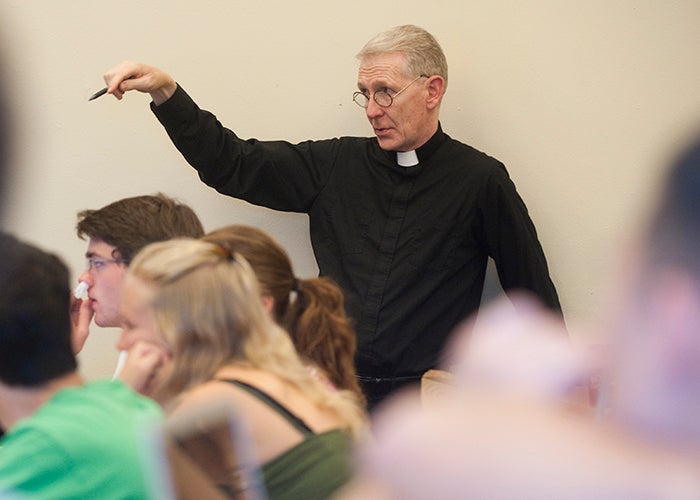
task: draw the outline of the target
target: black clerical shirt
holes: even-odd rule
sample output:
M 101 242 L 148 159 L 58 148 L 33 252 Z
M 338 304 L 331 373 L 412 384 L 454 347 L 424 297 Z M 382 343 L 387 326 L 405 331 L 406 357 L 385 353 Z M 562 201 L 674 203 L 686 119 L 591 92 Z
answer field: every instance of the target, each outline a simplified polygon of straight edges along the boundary
M 312 245 L 321 274 L 334 279 L 345 292 L 348 314 L 353 318 L 358 334 L 357 372 L 364 377 L 417 377 L 435 365 L 446 339 L 455 325 L 479 307 L 488 255 L 494 258 L 503 289 L 524 289 L 536 293 L 546 305 L 559 310 L 559 302 L 534 225 L 503 164 L 469 146 L 448 137 L 440 127 L 433 137 L 416 152 L 420 163 L 412 167 L 398 166 L 395 153 L 382 150 L 375 138 L 346 137 L 293 144 L 282 141 L 243 140 L 224 127 L 210 113 L 199 109 L 181 87 L 169 101 L 152 109 L 181 153 L 198 171 L 202 180 L 222 193 L 277 210 L 308 213 Z

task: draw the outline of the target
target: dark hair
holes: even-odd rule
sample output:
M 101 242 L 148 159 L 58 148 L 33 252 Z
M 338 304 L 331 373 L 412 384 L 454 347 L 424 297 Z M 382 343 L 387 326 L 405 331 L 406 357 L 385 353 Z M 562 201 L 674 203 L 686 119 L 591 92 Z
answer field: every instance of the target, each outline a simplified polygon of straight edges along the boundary
M 700 137 L 677 157 L 667 176 L 656 213 L 652 218 L 649 230 L 649 244 L 653 266 L 663 266 L 670 263 L 674 265 L 683 267 L 700 278 Z
M 340 288 L 328 278 L 296 279 L 289 256 L 279 243 L 266 233 L 254 227 L 242 225 L 230 225 L 208 233 L 203 239 L 215 243 L 243 256 L 250 264 L 260 284 L 263 293 L 274 299 L 273 317 L 290 335 L 300 355 L 323 370 L 328 378 L 338 389 L 349 390 L 356 394 L 361 403 L 365 400 L 355 375 L 354 359 L 356 348 L 356 333 L 344 308 L 344 297 Z
M 152 242 L 163 241 L 178 237 L 200 238 L 204 233 L 201 222 L 193 210 L 189 206 L 179 202 L 161 193 L 154 195 L 145 195 L 121 199 L 97 210 L 84 210 L 78 213 L 77 233 L 80 238 L 94 238 L 114 246 L 120 258 L 130 261 L 143 247 Z
M 31 387 L 40 385 L 76 370 L 77 366 L 71 343 L 69 272 L 65 264 L 56 256 L 20 241 L 8 234 L 0 232 L 0 288 L 0 374 L 0 380 L 7 385 Z

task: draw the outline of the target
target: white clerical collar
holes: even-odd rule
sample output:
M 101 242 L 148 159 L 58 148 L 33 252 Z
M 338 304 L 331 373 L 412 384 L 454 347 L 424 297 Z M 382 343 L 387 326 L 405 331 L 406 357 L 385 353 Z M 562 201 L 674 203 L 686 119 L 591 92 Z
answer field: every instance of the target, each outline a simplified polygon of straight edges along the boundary
M 410 167 L 418 165 L 419 161 L 415 149 L 410 151 L 402 152 L 397 152 L 397 162 L 399 166 L 406 167 Z

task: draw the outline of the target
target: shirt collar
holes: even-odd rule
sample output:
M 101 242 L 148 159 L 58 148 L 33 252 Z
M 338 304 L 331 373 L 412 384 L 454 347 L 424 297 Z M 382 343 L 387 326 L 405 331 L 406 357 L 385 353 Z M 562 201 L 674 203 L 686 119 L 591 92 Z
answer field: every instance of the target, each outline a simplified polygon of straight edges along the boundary
M 419 162 L 419 160 L 415 150 L 410 150 L 412 151 L 400 152 L 396 153 L 398 165 L 404 167 L 411 167 L 416 166 Z

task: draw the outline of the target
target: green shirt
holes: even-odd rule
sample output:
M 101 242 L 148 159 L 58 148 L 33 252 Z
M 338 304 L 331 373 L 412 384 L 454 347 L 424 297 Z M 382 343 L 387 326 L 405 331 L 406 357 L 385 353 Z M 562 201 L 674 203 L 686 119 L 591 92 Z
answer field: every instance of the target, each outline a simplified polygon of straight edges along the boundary
M 161 412 L 156 403 L 137 394 L 120 381 L 100 381 L 59 391 L 33 415 L 16 423 L 0 442 L 0 497 L 12 493 L 14 498 L 51 499 L 79 498 L 84 499 L 94 498 L 107 499 L 147 498 L 147 484 L 141 460 L 140 434 L 143 425 L 161 418 Z

